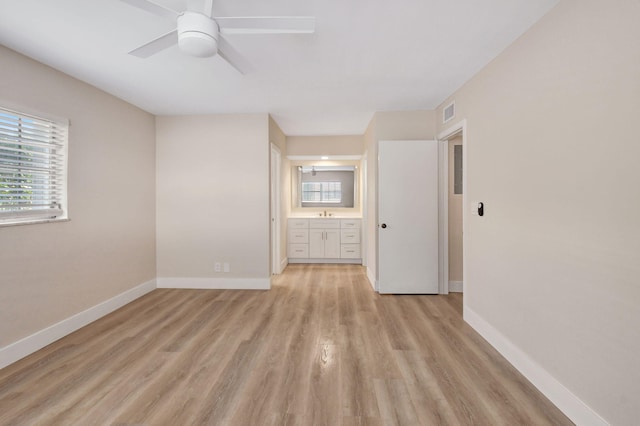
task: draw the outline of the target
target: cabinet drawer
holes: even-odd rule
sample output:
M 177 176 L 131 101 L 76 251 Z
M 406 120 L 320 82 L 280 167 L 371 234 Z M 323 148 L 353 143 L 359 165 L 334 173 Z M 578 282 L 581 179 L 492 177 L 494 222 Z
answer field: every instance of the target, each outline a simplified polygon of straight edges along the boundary
M 341 258 L 353 259 L 361 257 L 360 252 L 360 244 L 342 244 L 341 247 Z
M 307 229 L 309 226 L 309 220 L 307 219 L 289 219 L 288 222 L 288 228 L 291 229 Z
M 309 243 L 309 229 L 300 229 L 292 228 L 294 229 L 289 229 L 288 234 L 288 242 L 293 244 L 294 243 Z
M 340 221 L 335 219 L 309 219 L 309 227 L 312 229 L 340 229 Z
M 360 227 L 360 220 L 342 219 L 341 222 L 341 228 L 344 229 L 359 229 Z
M 288 258 L 309 258 L 309 244 L 289 244 L 288 249 Z
M 358 229 L 342 229 L 341 232 L 341 243 L 344 244 L 359 244 L 360 242 L 360 230 Z

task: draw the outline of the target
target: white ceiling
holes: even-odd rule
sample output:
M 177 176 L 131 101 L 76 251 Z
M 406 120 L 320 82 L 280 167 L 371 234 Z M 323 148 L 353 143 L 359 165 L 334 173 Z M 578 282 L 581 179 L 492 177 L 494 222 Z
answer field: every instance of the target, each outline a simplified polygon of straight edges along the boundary
M 118 0 L 0 0 L 0 43 L 106 91 L 156 115 L 172 115 L 269 112 L 287 135 L 319 135 L 362 134 L 375 111 L 433 109 L 490 61 L 556 4 L 556 0 L 214 0 L 214 11 L 217 16 L 316 16 L 316 33 L 311 35 L 227 35 L 227 39 L 254 67 L 253 73 L 241 75 L 219 57 L 201 59 L 187 56 L 173 47 L 147 59 L 130 56 L 127 52 L 174 28 L 176 23 L 137 9 Z M 183 0 L 156 0 L 160 4 L 184 10 Z

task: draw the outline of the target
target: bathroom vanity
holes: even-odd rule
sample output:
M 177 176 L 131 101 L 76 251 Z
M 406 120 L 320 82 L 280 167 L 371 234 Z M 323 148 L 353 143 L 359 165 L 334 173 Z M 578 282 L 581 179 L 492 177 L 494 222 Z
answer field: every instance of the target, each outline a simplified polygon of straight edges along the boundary
M 289 263 L 347 263 L 362 264 L 361 249 L 361 218 L 342 218 L 320 217 L 318 218 L 288 218 L 288 255 Z

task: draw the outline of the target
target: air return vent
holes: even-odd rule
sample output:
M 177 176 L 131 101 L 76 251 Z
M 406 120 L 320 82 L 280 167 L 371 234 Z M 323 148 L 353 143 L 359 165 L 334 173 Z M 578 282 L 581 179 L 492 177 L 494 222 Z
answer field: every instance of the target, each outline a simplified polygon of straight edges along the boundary
M 454 118 L 455 114 L 455 102 L 452 102 L 452 103 L 445 107 L 443 111 L 443 123 L 445 123 Z

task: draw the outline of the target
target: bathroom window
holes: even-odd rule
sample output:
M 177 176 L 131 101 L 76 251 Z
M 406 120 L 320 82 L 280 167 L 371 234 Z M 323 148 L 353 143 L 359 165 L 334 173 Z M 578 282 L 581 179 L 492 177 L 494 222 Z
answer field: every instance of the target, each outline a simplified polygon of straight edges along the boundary
M 66 177 L 67 135 L 68 123 L 63 121 L 55 121 L 6 109 L 0 107 L 0 225 L 39 222 L 66 218 Z
M 341 182 L 302 182 L 302 203 L 332 203 L 336 204 L 341 203 L 342 197 Z

